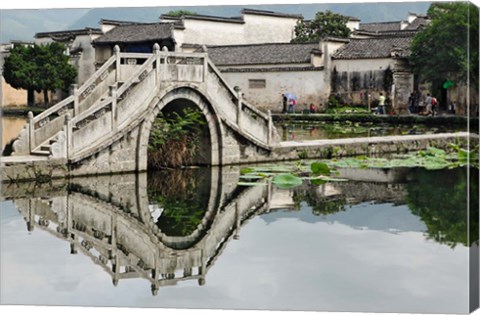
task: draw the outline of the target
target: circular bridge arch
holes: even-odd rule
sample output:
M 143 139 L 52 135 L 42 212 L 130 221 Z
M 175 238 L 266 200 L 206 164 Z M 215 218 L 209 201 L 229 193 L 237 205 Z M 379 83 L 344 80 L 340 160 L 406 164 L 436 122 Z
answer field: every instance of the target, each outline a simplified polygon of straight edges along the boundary
M 204 116 L 209 135 L 210 155 L 209 165 L 221 165 L 221 128 L 216 112 L 207 97 L 194 86 L 187 84 L 188 85 L 179 86 L 169 89 L 157 97 L 158 101 L 148 109 L 149 112 L 141 127 L 141 131 L 139 139 L 138 160 L 139 170 L 147 170 L 148 147 L 150 134 L 153 123 L 158 114 L 170 105 L 174 105 L 176 101 L 185 101 L 196 106 Z

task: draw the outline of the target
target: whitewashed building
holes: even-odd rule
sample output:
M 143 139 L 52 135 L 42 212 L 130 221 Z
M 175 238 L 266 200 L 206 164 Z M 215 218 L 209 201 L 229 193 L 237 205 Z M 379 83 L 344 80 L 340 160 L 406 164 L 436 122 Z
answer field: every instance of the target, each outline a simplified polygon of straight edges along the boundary
M 70 56 L 71 63 L 78 70 L 77 83 L 80 85 L 84 83 L 96 70 L 95 56 L 96 52 L 92 45 L 92 41 L 104 34 L 100 29 L 92 28 L 84 28 L 86 29 L 50 32 L 43 32 L 35 34 L 35 44 L 40 45 L 55 42 L 63 43 L 67 49 L 66 53 Z

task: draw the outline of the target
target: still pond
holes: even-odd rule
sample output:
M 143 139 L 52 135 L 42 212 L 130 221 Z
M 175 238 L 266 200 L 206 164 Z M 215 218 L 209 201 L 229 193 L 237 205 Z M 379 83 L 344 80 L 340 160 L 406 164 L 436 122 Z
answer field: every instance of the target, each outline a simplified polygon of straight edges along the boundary
M 478 170 L 472 170 L 469 177 L 467 169 L 435 170 L 397 168 L 348 170 L 341 175 L 349 181 L 327 183 L 317 186 L 306 183 L 293 189 L 282 189 L 272 186 L 239 186 L 240 170 L 234 167 L 79 178 L 41 183 L 3 185 L 1 208 L 1 304 L 160 307 L 338 311 L 436 313 L 468 313 L 469 249 L 478 239 L 468 239 L 467 179 L 478 178 Z M 478 194 L 471 199 L 471 209 L 478 209 Z M 478 181 L 472 181 L 473 191 L 478 191 Z

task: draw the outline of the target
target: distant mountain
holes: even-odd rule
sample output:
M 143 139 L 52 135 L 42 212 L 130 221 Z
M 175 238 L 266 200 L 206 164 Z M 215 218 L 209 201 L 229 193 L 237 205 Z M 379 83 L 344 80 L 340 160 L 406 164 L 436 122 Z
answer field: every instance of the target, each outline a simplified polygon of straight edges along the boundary
M 69 29 L 72 24 L 78 19 L 86 14 L 90 9 L 32 9 L 28 10 L 0 10 L 0 43 L 6 43 L 13 40 L 33 41 L 33 37 L 35 33 L 39 32 Z
M 160 15 L 171 10 L 187 10 L 196 12 L 200 14 L 229 17 L 240 16 L 242 8 L 247 8 L 276 11 L 286 13 L 302 14 L 307 19 L 312 19 L 316 12 L 328 10 L 345 15 L 352 16 L 359 18 L 364 22 L 398 21 L 406 18 L 408 12 L 412 12 L 425 14 L 431 2 L 384 3 L 363 3 L 341 4 L 330 3 L 322 4 L 254 5 L 216 6 L 163 7 L 135 8 L 97 8 L 90 11 L 72 25 L 75 29 L 83 26 L 98 27 L 98 23 L 102 18 L 149 22 L 157 21 Z
M 172 10 L 185 10 L 194 11 L 200 14 L 227 17 L 240 16 L 242 8 L 248 8 L 298 14 L 302 14 L 307 19 L 311 19 L 316 12 L 328 10 L 338 13 L 359 18 L 363 22 L 399 21 L 406 18 L 408 12 L 425 14 L 431 2 L 385 2 L 381 3 L 355 3 L 349 4 L 345 3 L 339 4 L 332 3 L 318 4 L 292 4 L 270 5 L 203 6 L 159 7 L 117 8 L 73 9 L 27 10 L 1 10 L 0 15 L 0 34 L 2 43 L 12 39 L 31 40 L 36 32 L 72 29 L 80 29 L 86 27 L 99 27 L 98 23 L 102 18 L 144 22 L 153 22 L 158 21 L 159 16 Z

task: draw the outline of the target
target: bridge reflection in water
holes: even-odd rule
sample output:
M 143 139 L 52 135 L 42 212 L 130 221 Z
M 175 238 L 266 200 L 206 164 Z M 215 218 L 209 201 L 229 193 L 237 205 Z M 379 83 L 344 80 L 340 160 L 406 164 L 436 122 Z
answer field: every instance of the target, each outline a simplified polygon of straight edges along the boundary
M 89 257 L 92 262 L 102 267 L 111 276 L 114 286 L 122 279 L 141 278 L 150 281 L 152 294 L 156 295 L 160 287 L 174 285 L 180 281 L 197 280 L 199 285 L 204 285 L 207 273 L 232 239 L 239 239 L 240 229 L 254 216 L 280 209 L 298 209 L 298 196 L 312 206 L 315 215 L 324 215 L 339 212 L 339 207 L 371 201 L 382 203 L 404 204 L 408 201 L 410 205 L 418 204 L 417 210 L 410 210 L 427 222 L 420 203 L 414 201 L 414 192 L 408 183 L 412 181 L 412 173 L 404 169 L 382 170 L 342 170 L 340 175 L 352 181 L 330 183 L 320 186 L 305 185 L 293 191 L 276 189 L 270 185 L 245 187 L 237 185 L 240 173 L 239 167 L 219 168 L 214 167 L 153 173 L 128 174 L 94 177 L 80 177 L 41 184 L 33 182 L 9 185 L 2 188 L 2 198 L 12 199 L 26 221 L 28 231 L 40 229 L 70 243 L 70 254 L 81 253 Z M 437 240 L 435 234 L 430 235 L 437 241 L 450 244 L 462 243 L 464 239 L 444 239 L 448 235 L 441 227 L 432 231 L 444 238 Z M 466 237 L 467 217 L 456 215 L 461 227 Z M 445 215 L 444 221 L 451 222 L 453 217 Z M 422 186 L 428 193 L 429 187 Z
M 110 176 L 75 178 L 68 181 L 53 182 L 38 186 L 35 182 L 3 187 L 2 196 L 7 199 L 13 198 L 15 205 L 25 219 L 29 231 L 39 228 L 70 243 L 70 254 L 81 252 L 111 275 L 115 286 L 121 279 L 144 278 L 151 282 L 152 293 L 156 295 L 159 287 L 187 280 L 198 280 L 199 285 L 205 284 L 205 276 L 225 247 L 233 239 L 238 238 L 239 229 L 250 217 L 268 211 L 271 190 L 271 186 L 237 187 L 239 169 L 229 167 L 228 172 L 219 168 L 153 173 L 147 189 L 147 173 Z M 182 213 L 182 210 L 194 208 L 193 212 Z

